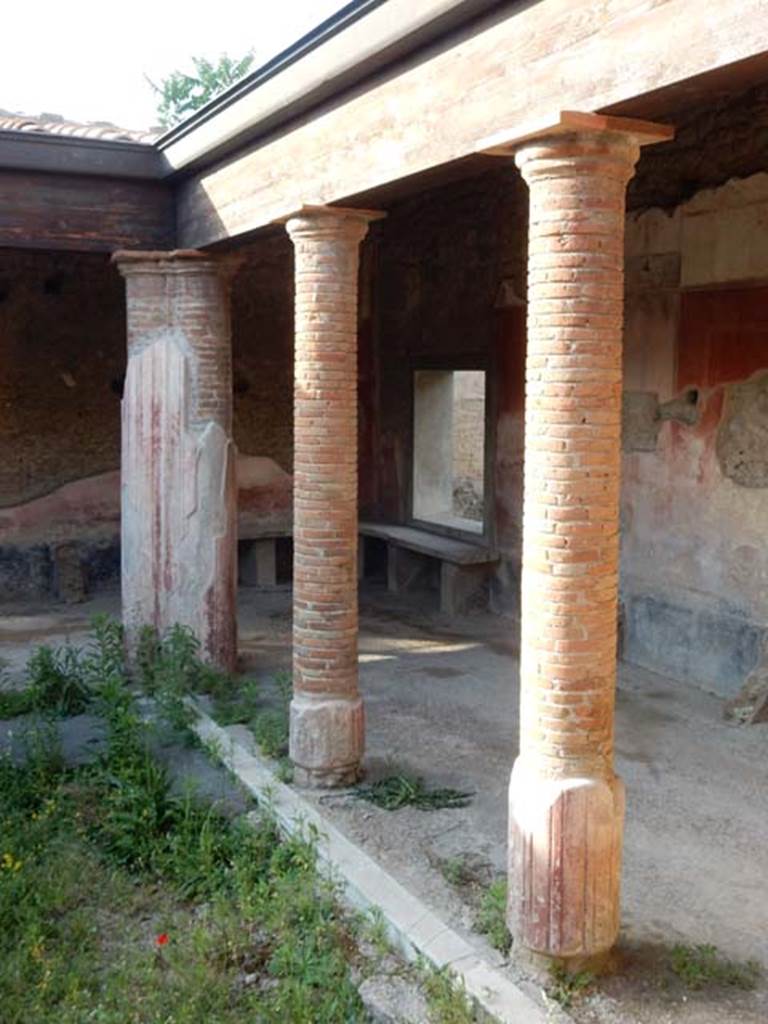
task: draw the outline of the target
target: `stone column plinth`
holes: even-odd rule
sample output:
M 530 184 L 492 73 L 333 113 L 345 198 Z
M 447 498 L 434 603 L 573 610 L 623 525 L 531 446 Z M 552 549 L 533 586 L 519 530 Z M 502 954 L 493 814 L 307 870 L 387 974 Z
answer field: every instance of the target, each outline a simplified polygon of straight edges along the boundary
M 232 399 L 229 291 L 231 268 L 192 250 L 167 253 L 118 252 L 113 258 L 126 280 L 128 360 L 122 408 L 121 498 L 121 567 L 123 614 L 129 656 L 135 653 L 138 634 L 143 625 L 152 625 L 162 632 L 177 623 L 191 627 L 200 642 L 202 657 L 221 670 L 233 670 L 236 657 L 237 488 L 234 445 L 232 441 Z
M 370 212 L 329 208 L 309 208 L 289 219 L 286 226 L 295 248 L 294 545 L 293 600 L 293 697 L 290 713 L 290 752 L 298 784 L 321 787 L 350 784 L 358 779 L 364 743 L 363 705 L 358 691 L 357 524 L 358 515 L 357 396 L 357 342 L 359 245 L 373 216 Z
M 625 189 L 640 150 L 635 135 L 619 131 L 564 131 L 528 140 L 517 148 L 516 161 L 530 189 L 523 538 L 520 754 L 513 768 L 510 790 L 509 923 L 519 948 L 575 964 L 593 961 L 609 950 L 617 937 L 624 800 L 623 786 L 613 770 L 613 729 L 616 665 Z

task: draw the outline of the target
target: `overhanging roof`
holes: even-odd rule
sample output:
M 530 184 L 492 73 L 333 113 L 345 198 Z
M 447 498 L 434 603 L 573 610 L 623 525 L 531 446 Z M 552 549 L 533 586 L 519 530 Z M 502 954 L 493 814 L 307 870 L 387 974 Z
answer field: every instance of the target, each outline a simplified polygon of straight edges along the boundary
M 50 117 L 36 118 L 0 113 L 0 169 L 23 170 L 157 180 L 201 168 L 310 111 L 320 103 L 353 86 L 462 23 L 500 4 L 497 0 L 393 0 L 353 0 L 321 24 L 161 136 L 153 132 L 131 132 L 106 124 L 83 124 Z
M 716 15 L 690 32 L 692 0 L 661 0 L 650 6 L 642 0 L 616 6 L 593 0 L 574 6 L 555 0 L 376 0 L 353 0 L 333 17 L 153 143 L 123 138 L 64 137 L 52 133 L 0 132 L 0 244 L 141 247 L 158 249 L 169 236 L 178 247 L 206 248 L 251 236 L 303 204 L 381 205 L 382 189 L 419 188 L 427 176 L 488 161 L 489 135 L 507 143 L 527 125 L 548 125 L 562 109 L 643 119 L 674 120 L 675 104 L 710 97 L 712 88 L 731 90 L 768 78 L 768 51 L 763 30 L 768 0 L 723 0 Z M 146 224 L 146 201 L 156 204 L 153 223 Z M 107 232 L 109 216 L 120 213 L 124 219 Z M 73 222 L 71 202 L 79 212 Z
M 302 116 L 326 100 L 348 90 L 467 21 L 501 5 L 497 0 L 368 0 L 353 0 L 322 24 L 162 136 L 156 144 L 174 172 L 200 168 Z

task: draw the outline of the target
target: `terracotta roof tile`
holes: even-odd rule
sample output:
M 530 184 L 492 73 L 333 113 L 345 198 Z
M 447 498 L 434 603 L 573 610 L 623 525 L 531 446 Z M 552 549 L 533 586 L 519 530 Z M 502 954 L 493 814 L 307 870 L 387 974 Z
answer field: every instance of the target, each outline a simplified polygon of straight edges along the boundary
M 86 123 L 71 121 L 58 115 L 46 113 L 36 117 L 0 110 L 0 130 L 39 134 L 66 136 L 75 138 L 94 139 L 116 142 L 139 143 L 150 144 L 156 140 L 162 132 L 158 129 L 140 130 L 136 131 L 123 129 L 108 122 L 94 122 Z

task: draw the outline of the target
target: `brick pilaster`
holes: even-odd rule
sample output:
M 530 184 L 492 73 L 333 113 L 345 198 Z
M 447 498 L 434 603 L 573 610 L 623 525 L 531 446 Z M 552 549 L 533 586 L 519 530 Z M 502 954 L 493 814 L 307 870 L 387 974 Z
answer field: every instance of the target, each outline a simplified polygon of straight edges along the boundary
M 346 785 L 358 778 L 364 743 L 363 705 L 358 691 L 357 522 L 357 335 L 359 246 L 372 215 L 363 211 L 312 207 L 286 222 L 295 250 L 294 555 L 293 594 L 293 695 L 290 724 L 290 752 L 299 784 L 318 786 Z
M 126 280 L 128 361 L 122 409 L 122 485 L 121 538 L 123 614 L 129 653 L 134 653 L 139 629 L 150 624 L 162 631 L 177 623 L 191 627 L 200 641 L 203 658 L 224 670 L 233 670 L 236 656 L 237 489 L 234 445 L 232 441 L 232 399 L 229 291 L 231 267 L 192 251 L 173 252 L 118 252 L 113 258 Z
M 525 949 L 551 957 L 584 961 L 604 953 L 614 942 L 619 928 L 619 889 L 624 803 L 623 786 L 613 771 L 613 724 L 616 665 L 625 189 L 640 149 L 629 133 L 562 132 L 534 139 L 518 148 L 516 160 L 530 189 L 522 597 L 520 753 L 513 770 L 510 791 L 510 924 L 517 941 Z

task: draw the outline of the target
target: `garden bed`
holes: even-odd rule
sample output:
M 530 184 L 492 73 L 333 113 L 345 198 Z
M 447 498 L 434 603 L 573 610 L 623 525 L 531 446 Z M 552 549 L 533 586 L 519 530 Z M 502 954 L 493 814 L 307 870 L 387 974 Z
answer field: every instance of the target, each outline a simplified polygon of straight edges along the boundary
M 361 995 L 370 979 L 394 975 L 417 993 L 430 1020 L 460 1024 L 474 1020 L 469 1003 L 446 977 L 407 966 L 386 949 L 374 921 L 344 910 L 333 885 L 318 871 L 314 844 L 309 836 L 280 836 L 269 812 L 257 807 L 244 815 L 235 801 L 224 807 L 181 784 L 169 766 L 184 761 L 194 740 L 183 698 L 195 686 L 216 692 L 215 680 L 196 660 L 193 642 L 184 631 L 175 631 L 161 644 L 145 643 L 141 691 L 130 685 L 123 670 L 121 633 L 115 624 L 102 619 L 86 651 L 67 649 L 35 654 L 27 696 L 10 698 L 4 710 L 23 712 L 0 760 L 0 1002 L 4 1024 L 82 1024 L 182 1024 L 290 1021 L 294 1024 L 371 1021 L 371 1006 Z M 88 756 L 63 757 L 62 732 L 84 712 L 99 725 L 89 732 Z

